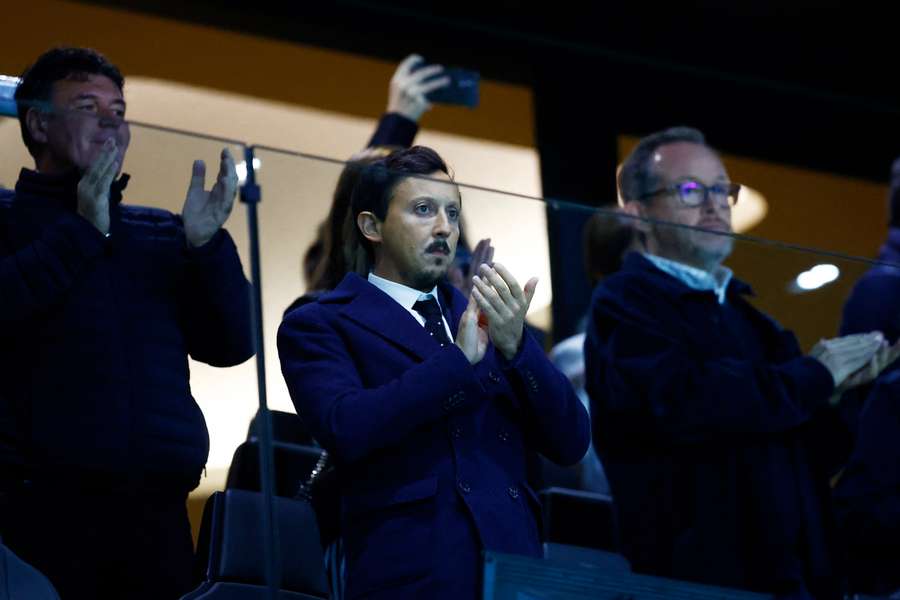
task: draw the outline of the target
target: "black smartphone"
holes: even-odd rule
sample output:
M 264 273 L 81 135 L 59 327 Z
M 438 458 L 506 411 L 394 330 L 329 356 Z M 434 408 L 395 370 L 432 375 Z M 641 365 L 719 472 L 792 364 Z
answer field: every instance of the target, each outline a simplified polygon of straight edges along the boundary
M 428 102 L 463 106 L 471 108 L 477 107 L 479 103 L 479 92 L 480 74 L 476 71 L 459 68 L 447 68 L 433 78 L 448 76 L 451 84 L 443 88 L 431 92 L 426 95 Z M 419 69 L 427 65 L 423 63 L 415 69 Z

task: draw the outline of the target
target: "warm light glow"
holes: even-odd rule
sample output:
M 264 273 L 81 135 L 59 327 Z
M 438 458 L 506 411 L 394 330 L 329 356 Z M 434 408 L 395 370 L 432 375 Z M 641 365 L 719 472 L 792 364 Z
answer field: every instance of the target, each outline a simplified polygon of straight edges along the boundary
M 797 289 L 802 292 L 816 290 L 838 279 L 840 275 L 840 271 L 838 267 L 832 264 L 819 264 L 804 272 L 798 275 L 794 283 Z
M 732 210 L 732 226 L 735 233 L 746 233 L 761 222 L 765 217 L 768 211 L 768 204 L 762 193 L 755 189 L 745 185 L 742 185 L 738 196 L 738 200 Z

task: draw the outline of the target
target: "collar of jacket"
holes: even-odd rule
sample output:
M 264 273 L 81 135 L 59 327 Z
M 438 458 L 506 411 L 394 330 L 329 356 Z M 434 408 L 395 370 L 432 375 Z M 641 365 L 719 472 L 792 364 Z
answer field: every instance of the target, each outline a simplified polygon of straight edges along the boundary
M 40 200 L 55 204 L 65 209 L 74 211 L 77 207 L 77 187 L 81 177 L 77 171 L 73 170 L 61 175 L 46 175 L 30 169 L 22 168 L 15 189 L 17 199 Z M 121 202 L 123 193 L 131 176 L 123 173 L 110 187 L 110 205 L 115 206 Z
M 629 252 L 623 260 L 621 271 L 651 278 L 655 284 L 663 288 L 672 295 L 678 297 L 693 294 L 708 294 L 715 297 L 715 292 L 711 290 L 705 291 L 699 291 L 690 287 L 675 277 L 659 269 L 650 261 L 638 252 Z M 750 285 L 732 276 L 726 290 L 726 297 L 731 297 L 735 295 L 755 295 Z
M 387 294 L 355 273 L 348 273 L 336 288 L 320 297 L 318 302 L 324 304 L 343 304 L 340 314 L 354 321 L 363 327 L 391 342 L 407 349 L 423 359 L 441 348 L 439 345 L 409 313 L 408 311 Z M 452 332 L 457 330 L 460 318 L 466 307 L 466 302 L 463 296 L 446 282 L 440 282 L 437 287 L 441 306 Z

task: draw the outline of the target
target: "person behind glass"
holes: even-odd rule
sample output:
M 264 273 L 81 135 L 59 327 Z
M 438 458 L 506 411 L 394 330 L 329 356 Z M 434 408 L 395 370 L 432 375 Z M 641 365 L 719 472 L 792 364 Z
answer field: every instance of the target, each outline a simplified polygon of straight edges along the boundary
M 410 54 L 399 64 L 389 83 L 387 107 L 365 149 L 353 155 L 347 162 L 338 179 L 328 217 L 319 227 L 315 238 L 304 254 L 301 268 L 306 284 L 306 292 L 287 307 L 284 314 L 314 299 L 324 291 L 333 289 L 347 272 L 354 269 L 354 258 L 347 255 L 344 242 L 345 231 L 350 232 L 356 227 L 346 219 L 350 196 L 360 167 L 394 151 L 409 148 L 417 135 L 419 119 L 433 107 L 426 97 L 428 93 L 441 89 L 450 84 L 450 77 L 442 76 L 443 68 L 439 65 L 429 65 L 418 68 L 425 60 L 418 54 Z
M 852 592 L 885 595 L 900 589 L 900 498 L 900 412 L 897 408 L 900 394 L 900 363 L 893 363 L 873 384 L 857 390 L 844 412 L 856 439 L 853 452 L 835 487 L 834 496 L 847 554 L 848 573 Z M 844 307 L 841 334 L 848 334 L 875 329 L 882 331 L 891 344 L 900 339 L 900 157 L 892 165 L 888 207 L 889 215 L 887 236 L 877 259 L 880 263 L 869 270 L 855 285 Z
M 631 218 L 626 217 L 617 207 L 613 209 L 604 208 L 594 212 L 584 225 L 582 232 L 582 257 L 586 275 L 593 288 L 600 281 L 620 269 L 623 256 L 634 247 L 634 234 Z M 585 387 L 585 371 L 584 348 L 588 315 L 579 320 L 577 332 L 554 345 L 549 354 L 551 360 L 568 378 L 582 403 L 590 414 L 589 400 Z M 600 460 L 592 446 L 575 469 L 571 469 L 576 482 L 566 485 L 595 493 L 610 494 L 609 485 Z M 557 473 L 556 477 L 563 481 L 566 473 Z
M 2 510 L 4 544 L 49 577 L 63 598 L 178 598 L 192 586 L 193 545 L 186 509 L 187 493 L 197 485 L 208 454 L 208 432 L 202 415 L 190 392 L 188 356 L 219 367 L 239 364 L 253 355 L 248 286 L 234 243 L 222 226 L 231 212 L 238 181 L 231 155 L 223 149 L 215 185 L 205 190 L 205 163 L 195 160 L 181 215 L 121 203 L 128 175 L 119 175 L 130 142 L 121 72 L 102 55 L 84 48 L 57 48 L 44 53 L 25 73 L 15 94 L 23 138 L 37 168 L 21 170 L 13 199 L 0 205 L 0 375 L 0 490 L 6 498 Z
M 457 246 L 462 200 L 443 160 L 430 148 L 414 147 L 377 161 L 363 172 L 353 194 L 352 209 L 360 241 L 367 250 L 370 268 L 367 278 L 349 272 L 333 292 L 288 314 L 279 329 L 278 344 L 283 373 L 297 411 L 336 461 L 341 487 L 341 528 L 347 561 L 346 598 L 479 598 L 480 551 L 486 549 L 540 556 L 539 501 L 526 483 L 525 455 L 531 448 L 562 464 L 573 464 L 585 454 L 589 439 L 589 418 L 563 375 L 550 364 L 539 345 L 523 330 L 524 320 L 538 280 L 532 279 L 522 287 L 503 265 L 481 266 L 468 301 L 444 280 Z
M 897 353 L 877 332 L 823 341 L 804 356 L 794 336 L 747 301 L 751 289 L 722 264 L 733 248 L 731 211 L 740 187 L 731 181 L 720 159 L 699 131 L 678 126 L 643 138 L 623 165 L 618 179 L 625 210 L 633 216 L 640 251 L 627 254 L 619 271 L 604 279 L 594 292 L 585 347 L 586 388 L 590 397 L 594 444 L 603 461 L 620 517 L 623 550 L 636 571 L 714 584 L 752 589 L 789 597 L 839 598 L 841 585 L 833 558 L 828 503 L 830 466 L 816 462 L 820 449 L 807 445 L 819 420 L 830 421 L 830 405 L 840 398 L 840 393 L 871 378 L 867 365 L 879 366 Z

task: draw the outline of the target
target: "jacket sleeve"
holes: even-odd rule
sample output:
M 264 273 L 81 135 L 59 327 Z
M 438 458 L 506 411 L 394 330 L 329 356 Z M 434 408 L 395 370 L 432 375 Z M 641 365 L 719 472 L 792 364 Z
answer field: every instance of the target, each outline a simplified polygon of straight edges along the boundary
M 26 319 L 62 301 L 67 293 L 77 282 L 82 273 L 103 253 L 106 239 L 90 223 L 76 215 L 65 215 L 58 221 L 46 227 L 38 238 L 21 248 L 15 248 L 11 241 L 11 231 L 16 225 L 9 214 L 0 214 L 0 322 L 11 323 Z M 9 213 L 12 209 L 0 209 L 0 213 Z
M 321 309 L 321 305 L 312 304 L 290 313 L 280 327 L 278 334 L 278 348 L 282 371 L 297 412 L 309 425 L 317 441 L 340 461 L 353 463 L 380 449 L 401 443 L 415 429 L 484 399 L 485 391 L 464 354 L 454 345 L 449 345 L 408 369 L 398 378 L 376 388 L 364 388 L 346 345 Z
M 514 382 L 525 423 L 525 428 L 539 452 L 557 464 L 567 466 L 575 464 L 583 458 L 588 449 L 590 441 L 590 420 L 586 410 L 576 395 L 568 379 L 551 363 L 535 340 L 526 330 L 523 335 L 522 347 L 509 363 L 498 353 L 498 359 L 508 378 Z
M 235 245 L 227 231 L 222 229 L 203 247 L 186 249 L 181 292 L 189 354 L 195 359 L 217 367 L 233 366 L 244 361 L 254 355 L 250 297 L 251 287 L 245 276 Z
M 725 440 L 740 434 L 768 434 L 787 431 L 806 423 L 815 411 L 825 406 L 833 389 L 833 380 L 827 369 L 815 359 L 798 354 L 779 363 L 756 362 L 737 358 L 704 356 L 703 349 L 690 345 L 653 317 L 656 312 L 652 301 L 637 294 L 621 302 L 601 286 L 595 295 L 585 344 L 586 388 L 591 400 L 595 444 L 601 449 L 611 440 L 627 445 L 699 443 L 714 440 Z
M 404 148 L 411 147 L 418 131 L 418 127 L 417 123 L 408 118 L 396 113 L 384 113 L 380 119 L 376 129 L 367 147 L 382 146 L 396 146 Z

